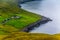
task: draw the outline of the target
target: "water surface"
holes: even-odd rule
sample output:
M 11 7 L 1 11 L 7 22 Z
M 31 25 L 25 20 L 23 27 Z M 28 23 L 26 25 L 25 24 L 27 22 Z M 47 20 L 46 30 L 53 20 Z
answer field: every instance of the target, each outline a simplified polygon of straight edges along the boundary
M 60 33 L 60 0 L 43 0 L 41 1 L 34 1 L 23 4 L 22 3 L 22 8 L 29 11 L 42 15 L 48 17 L 54 21 L 52 21 L 42 25 L 37 28 L 36 28 L 30 32 L 33 33 L 44 33 L 53 34 Z

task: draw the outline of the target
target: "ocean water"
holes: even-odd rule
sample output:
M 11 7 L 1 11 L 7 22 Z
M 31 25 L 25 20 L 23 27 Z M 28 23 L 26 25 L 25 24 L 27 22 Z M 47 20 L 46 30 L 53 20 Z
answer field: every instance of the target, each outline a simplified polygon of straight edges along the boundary
M 33 12 L 37 14 L 44 15 L 42 16 L 48 17 L 54 21 L 51 21 L 45 24 L 41 25 L 37 28 L 33 28 L 35 29 L 30 32 L 31 33 L 42 33 L 53 34 L 60 33 L 60 0 L 44 0 L 40 1 L 36 1 L 28 2 L 24 4 L 21 4 L 22 8 L 28 11 Z

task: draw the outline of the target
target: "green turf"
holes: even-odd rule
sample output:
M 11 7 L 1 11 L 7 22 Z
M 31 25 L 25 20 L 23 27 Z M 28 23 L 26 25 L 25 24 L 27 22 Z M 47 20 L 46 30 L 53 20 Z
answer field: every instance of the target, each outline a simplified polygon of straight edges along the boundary
M 16 14 L 17 13 L 11 12 L 13 11 L 9 12 L 8 11 L 6 12 L 0 13 L 1 17 L 0 15 L 0 23 L 2 26 L 2 21 L 8 18 L 9 18 L 14 15 L 20 16 L 20 18 L 18 19 L 12 19 L 6 22 L 4 25 L 12 26 L 13 27 L 20 30 L 26 27 L 28 26 L 26 25 L 29 25 L 39 20 L 41 20 L 41 16 L 38 15 L 24 10 L 22 9 L 20 9 L 20 12 Z M 3 28 L 2 27 L 2 29 L 3 29 Z
M 0 18 L 0 22 L 3 22 L 1 21 L 5 19 L 6 19 L 14 15 L 20 16 L 22 18 L 18 19 L 12 19 L 8 21 L 7 21 L 5 25 L 9 25 L 14 27 L 19 28 L 19 29 L 31 24 L 32 23 L 37 21 L 41 19 L 41 16 L 37 15 L 33 13 L 29 12 L 26 11 L 21 9 L 20 11 L 22 11 L 16 14 L 12 13 L 11 12 L 11 16 L 10 13 L 5 13 L 1 14 Z M 4 16 L 4 14 L 5 14 L 5 15 Z M 1 24 L 2 24 L 3 23 L 1 23 Z
M 8 30 L 9 32 L 13 32 L 15 30 L 15 31 L 22 30 L 23 28 L 27 27 L 27 25 L 29 25 L 39 20 L 41 20 L 42 17 L 41 16 L 31 12 L 29 12 L 23 9 L 19 8 L 19 6 L 18 6 L 18 2 L 16 2 L 17 0 L 13 0 L 13 1 L 12 0 L 0 0 L 0 27 L 1 29 L 6 31 Z M 3 24 L 3 22 L 4 20 L 7 19 L 15 15 L 19 16 L 20 18 L 19 19 L 10 19 L 10 20 Z M 14 30 L 9 29 L 10 28 L 14 29 Z M 3 31 L 0 32 L 3 34 Z M 6 25 L 8 26 L 5 28 Z M 18 29 L 18 30 L 15 30 L 15 29 Z M 2 25 L 3 27 L 1 28 Z M 7 30 L 5 30 L 6 28 Z M 13 27 L 13 28 L 12 27 Z M 7 28 L 8 28 L 8 29 Z M 11 30 L 11 31 L 10 30 Z

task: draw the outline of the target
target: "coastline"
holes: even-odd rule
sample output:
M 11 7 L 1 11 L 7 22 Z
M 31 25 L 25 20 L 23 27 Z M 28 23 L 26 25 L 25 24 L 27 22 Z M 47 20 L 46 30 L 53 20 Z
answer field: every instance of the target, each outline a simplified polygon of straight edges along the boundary
M 29 32 L 35 28 L 35 27 L 39 27 L 39 26 L 44 24 L 50 21 L 53 21 L 51 19 L 46 17 L 42 16 L 42 19 L 35 22 L 29 25 L 28 25 L 24 28 L 22 29 L 24 30 L 20 30 L 24 32 Z

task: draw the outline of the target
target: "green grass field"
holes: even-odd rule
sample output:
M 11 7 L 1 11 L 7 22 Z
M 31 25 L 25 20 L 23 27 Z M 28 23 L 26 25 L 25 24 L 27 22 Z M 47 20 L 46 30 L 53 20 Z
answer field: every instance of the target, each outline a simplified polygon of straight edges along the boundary
M 11 28 L 9 26 L 13 27 L 17 29 L 21 30 L 26 27 L 28 26 L 26 25 L 29 25 L 39 20 L 41 20 L 42 17 L 39 15 L 26 11 L 22 9 L 20 9 L 20 11 L 16 13 L 17 12 L 9 11 L 9 9 L 4 9 L 0 10 L 0 25 L 4 26 L 7 25 L 6 29 L 8 27 Z M 5 23 L 4 24 L 2 23 L 3 21 L 4 20 L 9 18 L 13 16 L 16 15 L 20 17 L 19 19 L 11 19 Z M 2 29 L 4 30 L 3 27 Z M 7 31 L 8 30 L 6 30 L 6 31 Z M 3 34 L 3 31 L 2 32 Z
M 39 20 L 41 20 L 42 17 L 39 15 L 35 14 L 31 12 L 25 11 L 27 10 L 21 9 L 18 5 L 18 0 L 0 0 L 0 34 L 4 34 L 5 33 L 6 34 L 7 32 L 7 34 L 12 32 L 19 31 L 26 27 L 28 26 L 26 25 L 29 25 Z M 17 16 L 21 18 L 16 19 L 18 18 L 13 18 L 11 17 L 15 15 Z M 8 19 L 8 20 L 7 21 L 7 19 Z
M 10 20 L 7 22 L 6 25 L 10 25 L 20 29 L 34 22 L 35 22 L 41 19 L 41 16 L 23 10 L 21 12 L 19 12 L 19 14 L 16 14 L 18 16 L 22 17 L 20 19 L 12 19 L 12 20 Z M 14 15 L 15 15 L 15 14 Z

